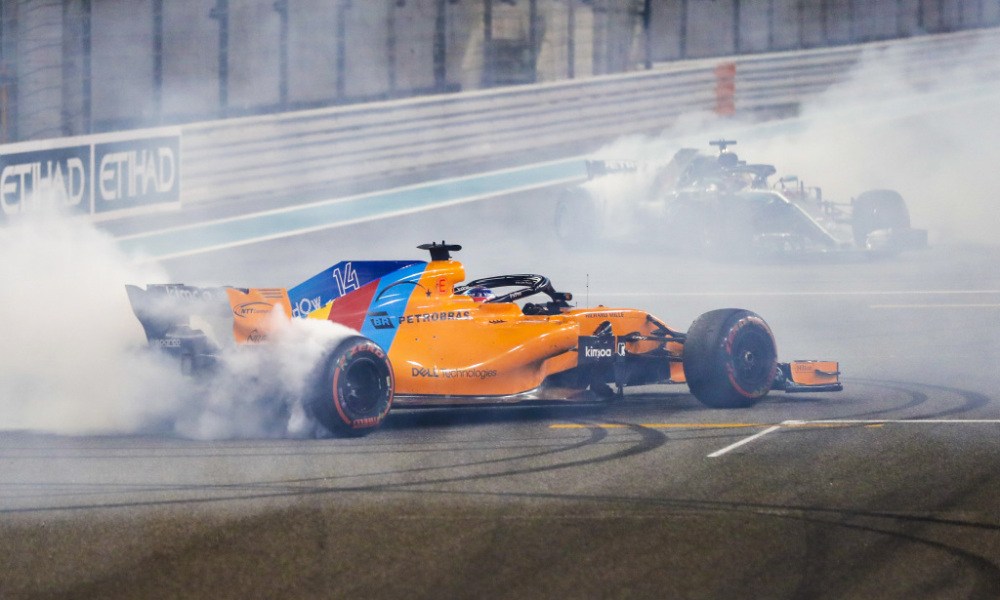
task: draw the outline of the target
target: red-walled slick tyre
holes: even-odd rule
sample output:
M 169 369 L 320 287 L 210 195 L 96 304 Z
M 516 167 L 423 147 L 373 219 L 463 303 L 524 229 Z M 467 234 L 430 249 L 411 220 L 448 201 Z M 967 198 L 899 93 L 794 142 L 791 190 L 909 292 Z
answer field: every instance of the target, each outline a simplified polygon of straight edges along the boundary
M 748 407 L 766 395 L 773 385 L 778 369 L 776 347 L 773 335 L 768 325 L 760 316 L 750 311 L 730 308 L 711 311 L 699 316 L 692 324 L 687 334 L 683 352 L 683 365 L 688 385 L 694 396 L 705 405 L 716 408 Z
M 358 436 L 367 434 L 379 426 L 389 411 L 393 400 L 394 380 L 392 367 L 384 351 L 369 339 L 359 336 L 352 336 L 339 344 L 324 362 L 322 371 L 317 378 L 318 383 L 314 386 L 311 402 L 312 413 L 322 425 L 338 436 Z

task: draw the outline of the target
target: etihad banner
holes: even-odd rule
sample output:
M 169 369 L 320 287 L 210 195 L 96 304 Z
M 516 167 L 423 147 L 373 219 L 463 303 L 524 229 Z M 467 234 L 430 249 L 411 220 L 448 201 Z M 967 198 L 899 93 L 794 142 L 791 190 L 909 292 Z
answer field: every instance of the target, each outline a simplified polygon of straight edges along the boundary
M 54 206 L 76 214 L 105 215 L 122 211 L 164 206 L 180 203 L 180 130 L 156 130 L 152 131 L 97 135 L 13 144 L 0 147 L 0 216 L 10 217 Z

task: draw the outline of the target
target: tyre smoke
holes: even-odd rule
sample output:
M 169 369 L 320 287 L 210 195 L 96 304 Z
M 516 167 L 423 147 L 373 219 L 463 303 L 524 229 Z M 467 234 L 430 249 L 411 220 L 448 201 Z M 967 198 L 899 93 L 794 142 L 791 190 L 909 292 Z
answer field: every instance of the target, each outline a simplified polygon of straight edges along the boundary
M 994 107 L 1000 99 L 1000 81 L 990 77 L 988 65 L 995 53 L 992 42 L 980 41 L 954 51 L 953 60 L 945 62 L 908 47 L 868 48 L 844 80 L 801 104 L 796 118 L 759 123 L 750 118 L 721 118 L 709 113 L 686 114 L 657 136 L 631 136 L 620 139 L 594 153 L 593 158 L 644 161 L 648 163 L 665 162 L 682 146 L 710 153 L 709 140 L 724 138 L 740 142 L 730 149 L 749 162 L 775 164 L 778 177 L 796 175 L 805 185 L 821 187 L 825 199 L 846 204 L 863 192 L 874 188 L 899 190 L 908 205 L 913 227 L 929 229 L 932 243 L 996 244 L 998 240 L 992 225 L 1000 219 L 1000 205 L 993 196 L 1000 185 L 1000 145 L 991 142 L 1000 129 L 1000 117 Z M 619 212 L 635 205 L 635 189 L 650 182 L 636 181 L 625 187 L 594 181 L 589 185 L 604 185 L 618 192 L 601 191 Z
M 325 354 L 350 331 L 328 322 L 276 318 L 269 345 L 253 348 L 224 347 L 215 377 L 193 378 L 182 375 L 177 362 L 149 350 L 140 324 L 131 312 L 124 285 L 172 281 L 162 266 L 137 263 L 120 251 L 113 239 L 86 221 L 51 212 L 27 214 L 0 229 L 0 282 L 0 332 L 0 429 L 69 434 L 161 433 L 199 439 L 306 436 L 315 434 L 315 425 L 302 408 L 308 377 Z

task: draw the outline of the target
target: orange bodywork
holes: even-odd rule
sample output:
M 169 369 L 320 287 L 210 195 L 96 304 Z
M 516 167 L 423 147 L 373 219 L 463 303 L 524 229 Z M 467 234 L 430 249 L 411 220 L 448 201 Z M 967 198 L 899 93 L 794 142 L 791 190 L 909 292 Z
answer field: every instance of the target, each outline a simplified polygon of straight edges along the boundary
M 398 330 L 388 354 L 396 375 L 396 391 L 400 395 L 441 396 L 511 396 L 537 389 L 548 376 L 570 370 L 578 365 L 579 335 L 589 335 L 604 321 L 611 321 L 616 335 L 634 332 L 648 334 L 652 328 L 647 321 L 647 313 L 633 310 L 575 309 L 556 315 L 525 315 L 515 303 L 478 303 L 468 296 L 453 294 L 454 286 L 465 279 L 464 269 L 459 261 L 433 261 L 427 267 L 409 300 L 403 318 L 398 320 Z M 639 342 L 630 349 L 634 352 L 662 347 L 662 342 Z
M 755 361 L 761 356 L 776 362 L 776 353 L 768 326 L 754 314 L 767 344 L 737 351 L 728 346 L 736 326 L 717 332 L 722 317 L 747 311 L 726 309 L 705 313 L 686 334 L 672 329 L 642 309 L 571 306 L 572 295 L 556 291 L 546 276 L 527 274 L 486 277 L 465 283 L 465 268 L 447 252 L 461 247 L 442 243 L 420 246 L 431 251 L 431 261 L 342 261 L 292 288 L 200 288 L 176 284 L 154 284 L 147 287 L 125 286 L 134 310 L 151 346 L 178 357 L 191 372 L 212 368 L 222 345 L 217 334 L 231 327 L 233 343 L 250 346 L 268 341 L 283 319 L 306 318 L 341 324 L 360 333 L 369 348 L 376 344 L 381 366 L 389 374 L 390 401 L 400 405 L 492 403 L 608 397 L 628 386 L 655 383 L 686 383 L 685 360 L 695 386 L 705 381 L 705 373 L 736 386 L 733 373 L 762 374 L 760 398 L 770 389 L 788 392 L 840 391 L 839 366 L 836 361 L 794 361 L 787 363 Z M 743 392 L 734 402 L 713 389 L 706 404 L 725 406 L 750 396 Z M 544 303 L 516 303 L 531 298 Z
M 580 336 L 591 336 L 604 322 L 610 322 L 614 337 L 634 334 L 637 340 L 624 342 L 624 352 L 631 355 L 666 349 L 673 356 L 680 357 L 681 343 L 646 339 L 665 326 L 645 312 L 633 309 L 571 308 L 559 314 L 527 315 L 513 302 L 479 303 L 469 296 L 454 293 L 455 286 L 466 278 L 463 265 L 455 260 L 432 261 L 390 285 L 366 285 L 306 315 L 352 326 L 385 348 L 394 371 L 397 400 L 404 404 L 406 396 L 491 398 L 510 397 L 538 391 L 547 377 L 574 369 L 579 363 Z M 255 343 L 267 336 L 267 318 L 277 305 L 291 315 L 288 296 L 284 290 L 252 289 L 247 292 L 227 290 L 234 315 L 234 337 L 238 343 Z M 669 380 L 679 383 L 685 381 L 680 361 L 669 364 Z M 535 395 L 539 398 L 566 398 L 572 390 L 561 389 Z
M 243 344 L 253 344 L 265 342 L 273 325 L 272 314 L 274 310 L 283 310 L 285 315 L 291 315 L 291 308 L 287 291 L 280 288 L 263 288 L 251 289 L 246 292 L 227 287 L 226 291 L 233 314 L 233 335 L 236 342 Z

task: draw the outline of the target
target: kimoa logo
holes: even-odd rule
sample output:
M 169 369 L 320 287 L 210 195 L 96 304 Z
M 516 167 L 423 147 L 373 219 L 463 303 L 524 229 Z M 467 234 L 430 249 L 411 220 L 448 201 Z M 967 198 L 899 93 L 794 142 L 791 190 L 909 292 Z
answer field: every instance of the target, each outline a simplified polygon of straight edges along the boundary
M 611 357 L 613 352 L 610 348 L 599 348 L 585 347 L 585 356 L 588 358 L 600 358 Z

